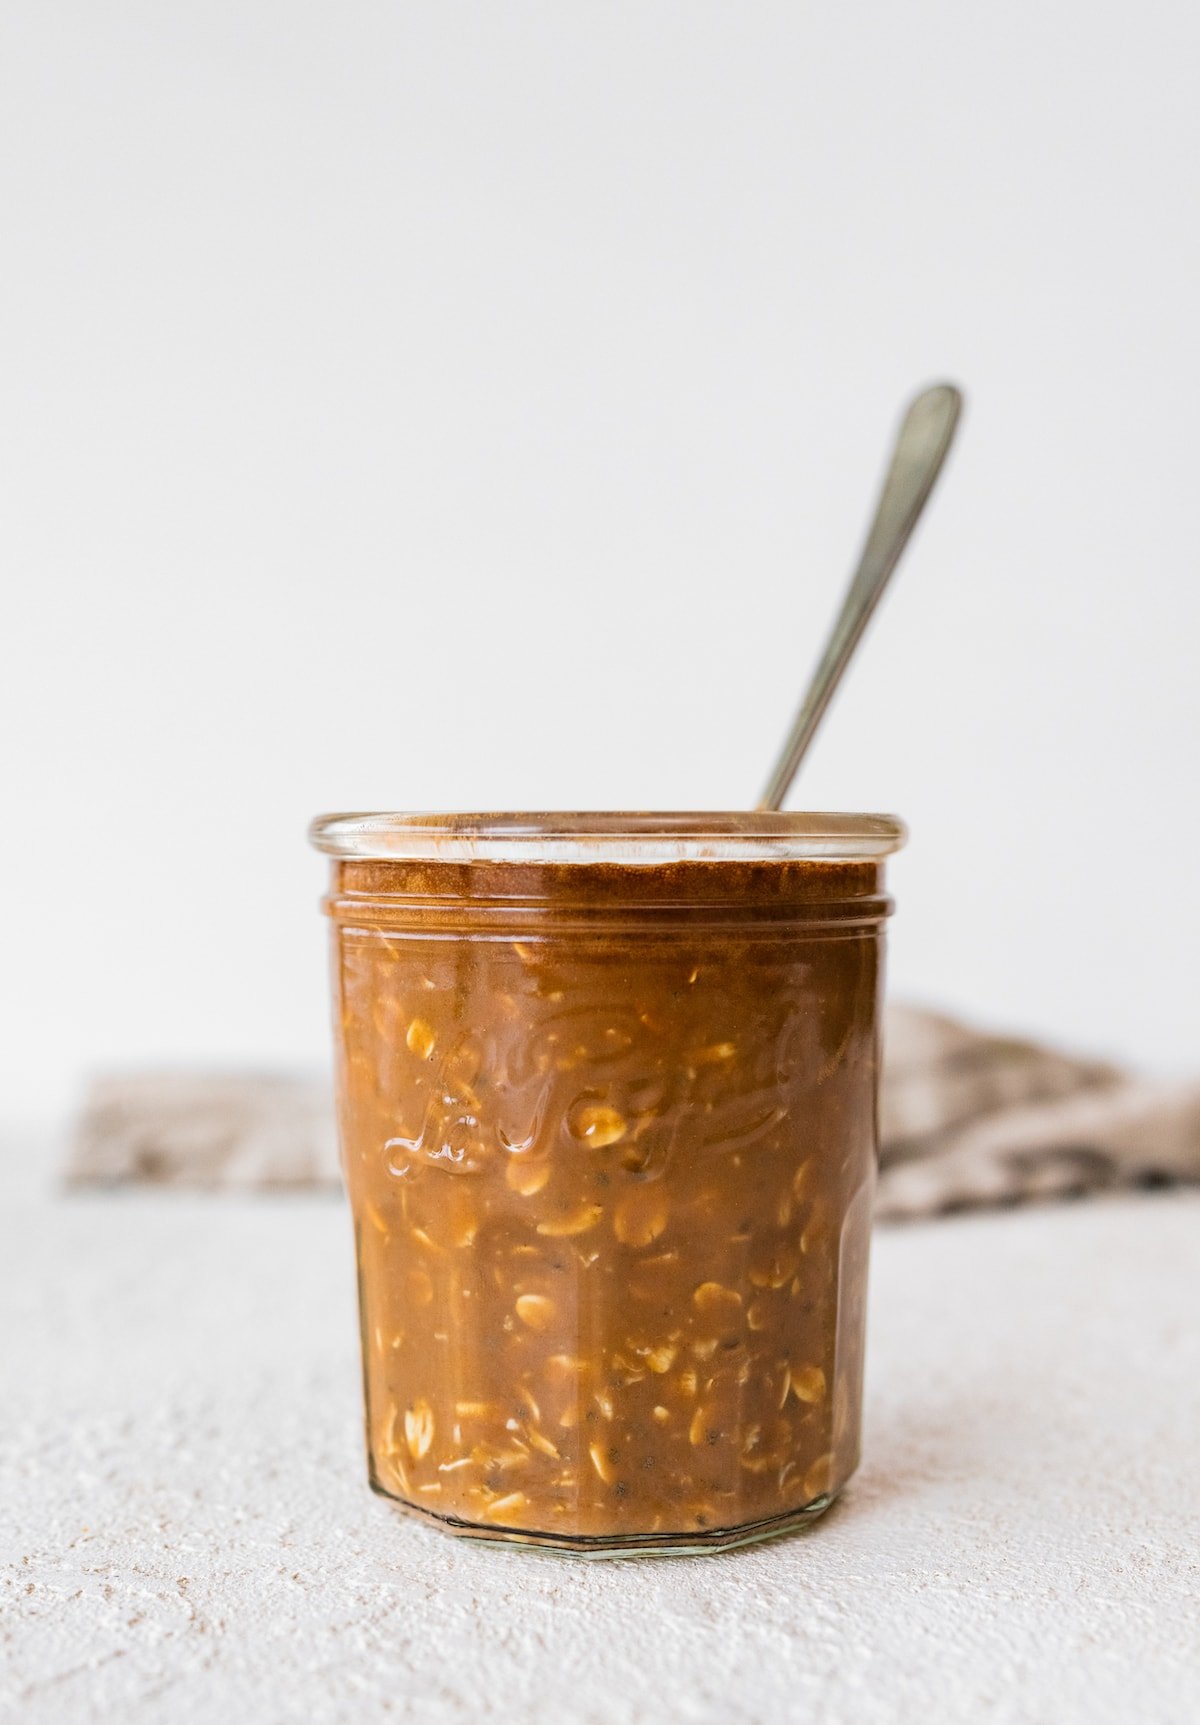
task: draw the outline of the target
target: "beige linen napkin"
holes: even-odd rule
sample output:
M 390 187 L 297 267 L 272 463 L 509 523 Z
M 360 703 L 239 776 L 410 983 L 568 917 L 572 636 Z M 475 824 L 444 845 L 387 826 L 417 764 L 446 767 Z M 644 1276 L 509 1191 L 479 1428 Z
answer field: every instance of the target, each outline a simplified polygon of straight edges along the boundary
M 1200 1181 L 1200 1081 L 1149 1080 L 1109 1064 L 1070 1056 L 1035 1042 L 982 1033 L 941 1015 L 896 1006 L 888 1012 L 881 1104 L 881 1172 L 876 1215 L 899 1219 L 1076 1194 L 1116 1187 Z
M 1065 1055 L 1037 1043 L 982 1033 L 942 1015 L 896 1006 L 888 1011 L 881 1107 L 881 1170 L 877 1214 L 893 1219 L 1078 1194 L 1119 1186 L 1200 1180 L 1200 1084 L 1141 1079 L 1112 1065 Z M 227 1190 L 333 1187 L 339 1180 L 331 1098 L 324 1079 L 304 1076 L 167 1072 L 100 1078 L 91 1088 L 72 1148 L 66 1177 L 71 1186 L 136 1183 Z

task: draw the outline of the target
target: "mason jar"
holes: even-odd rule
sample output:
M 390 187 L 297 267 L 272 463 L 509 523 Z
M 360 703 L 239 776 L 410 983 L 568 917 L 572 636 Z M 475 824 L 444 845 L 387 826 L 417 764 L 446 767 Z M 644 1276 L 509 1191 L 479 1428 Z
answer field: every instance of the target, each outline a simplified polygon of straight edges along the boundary
M 845 1485 L 859 1458 L 867 1265 L 876 1151 L 885 858 L 903 842 L 902 825 L 883 815 L 761 814 L 337 815 L 314 822 L 313 841 L 333 858 L 330 895 L 339 1125 L 357 1251 L 369 1478 L 374 1488 L 429 1522 L 459 1535 L 602 1554 L 720 1549 L 793 1528 L 819 1517 Z

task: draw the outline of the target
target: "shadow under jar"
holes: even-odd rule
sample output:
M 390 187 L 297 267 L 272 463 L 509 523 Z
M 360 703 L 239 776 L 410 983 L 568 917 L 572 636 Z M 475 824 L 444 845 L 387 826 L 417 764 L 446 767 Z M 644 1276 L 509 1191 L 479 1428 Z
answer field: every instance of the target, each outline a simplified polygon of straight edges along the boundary
M 340 1135 L 357 1245 L 369 1471 L 374 1488 L 456 1534 L 599 1554 L 723 1548 L 801 1525 L 828 1507 L 859 1460 L 866 1275 L 876 1152 L 884 860 L 903 840 L 895 819 L 854 815 L 583 815 L 333 816 L 314 823 L 314 841 L 333 856 L 331 895 Z

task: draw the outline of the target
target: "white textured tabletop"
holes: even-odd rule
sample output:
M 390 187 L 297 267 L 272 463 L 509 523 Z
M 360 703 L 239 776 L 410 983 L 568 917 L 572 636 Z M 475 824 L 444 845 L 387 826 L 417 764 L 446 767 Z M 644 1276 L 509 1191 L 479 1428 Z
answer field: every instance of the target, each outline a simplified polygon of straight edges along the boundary
M 596 1563 L 465 1545 L 409 1522 L 366 1489 L 361 1451 L 349 1223 L 337 1202 L 316 1198 L 204 1199 L 140 1193 L 64 1197 L 52 1191 L 48 1150 L 10 1134 L 0 1164 L 0 1717 L 23 1725 L 326 1722 L 374 1719 L 615 1725 L 637 1721 L 742 1722 L 1026 1721 L 1058 1725 L 1192 1725 L 1200 1715 L 1200 1199 L 1194 1194 L 1133 1197 L 881 1230 L 874 1257 L 866 1462 L 842 1503 L 809 1533 L 721 1556 Z

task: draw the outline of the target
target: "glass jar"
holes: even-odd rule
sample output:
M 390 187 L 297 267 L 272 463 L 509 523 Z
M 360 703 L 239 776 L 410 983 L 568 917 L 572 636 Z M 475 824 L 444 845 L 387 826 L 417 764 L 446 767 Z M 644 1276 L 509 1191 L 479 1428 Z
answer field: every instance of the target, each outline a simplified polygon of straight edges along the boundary
M 724 1548 L 795 1527 L 822 1513 L 859 1460 L 865 1290 L 876 1148 L 884 858 L 902 843 L 903 827 L 888 816 L 761 814 L 330 816 L 314 823 L 313 841 L 334 858 L 330 891 L 340 1133 L 358 1255 L 370 1483 L 425 1519 L 457 1534 L 603 1555 Z

